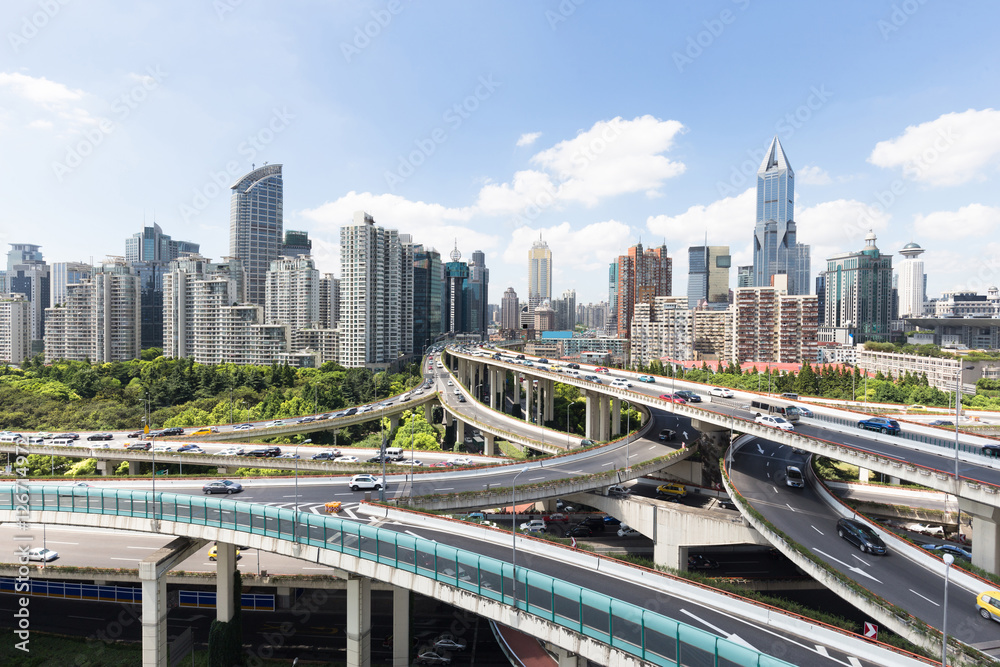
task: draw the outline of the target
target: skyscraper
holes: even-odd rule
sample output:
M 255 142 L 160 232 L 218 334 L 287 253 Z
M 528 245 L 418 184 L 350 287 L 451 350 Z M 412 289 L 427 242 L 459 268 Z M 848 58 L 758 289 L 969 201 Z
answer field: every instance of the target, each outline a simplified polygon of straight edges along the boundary
M 488 318 L 488 296 L 489 270 L 485 264 L 485 254 L 479 250 L 472 252 L 471 262 L 469 264 L 469 279 L 468 286 L 471 292 L 469 299 L 470 314 L 469 319 L 469 326 L 471 331 L 480 331 L 486 340 L 489 325 Z
M 23 295 L 19 294 L 12 295 L 0 293 L 0 363 L 6 364 L 19 365 L 30 355 L 31 343 L 30 339 L 29 312 L 30 305 Z
M 184 254 L 196 254 L 200 252 L 200 244 L 184 241 L 175 241 L 169 235 L 163 234 L 160 226 L 154 222 L 152 226 L 144 226 L 142 231 L 134 234 L 126 240 L 126 250 L 125 259 L 128 263 L 157 261 L 162 262 L 168 262 Z
M 312 242 L 305 231 L 299 231 L 287 230 L 284 235 L 284 239 L 279 254 L 283 256 L 294 257 L 308 255 L 312 255 Z
M 443 316 L 444 322 L 444 331 L 452 334 L 465 333 L 471 330 L 469 322 L 469 297 L 468 282 L 470 273 L 468 264 L 461 262 L 461 254 L 456 246 L 450 254 L 451 261 L 445 264 L 444 299 L 445 303 Z
M 638 244 L 628 249 L 628 255 L 619 256 L 617 263 L 618 275 L 616 292 L 617 308 L 617 325 L 619 338 L 628 338 L 630 334 L 632 317 L 636 303 L 652 303 L 655 297 L 672 295 L 672 260 L 668 257 L 666 245 L 644 250 L 642 244 Z
M 517 295 L 512 287 L 508 287 L 505 291 L 501 300 L 501 319 L 500 328 L 505 331 L 510 331 L 519 329 L 519 300 Z
M 870 341 L 887 342 L 890 337 L 889 323 L 892 305 L 892 256 L 880 252 L 876 245 L 877 236 L 870 231 L 865 239 L 864 250 L 835 255 L 827 260 L 825 279 L 826 292 L 824 325 L 820 329 L 820 341 L 846 344 Z
M 739 266 L 737 269 L 737 288 L 746 287 L 753 287 L 753 265 L 747 266 Z
M 202 363 L 220 363 L 224 356 L 222 348 L 227 344 L 221 333 L 223 309 L 243 301 L 245 273 L 239 260 L 228 258 L 218 264 L 198 255 L 187 255 L 171 262 L 163 279 L 163 353 L 165 357 L 176 358 L 190 357 Z
M 351 224 L 341 227 L 340 234 L 341 257 L 340 364 L 346 367 L 363 367 L 384 368 L 399 357 L 401 352 L 401 309 L 413 307 L 412 300 L 404 303 L 401 287 L 401 247 L 398 231 L 377 226 L 372 216 L 362 211 L 356 211 Z
M 230 256 L 241 261 L 246 272 L 246 301 L 263 307 L 266 297 L 266 274 L 272 261 L 278 258 L 283 241 L 283 193 L 282 164 L 262 166 L 248 173 L 232 186 L 230 221 Z
M 607 312 L 605 318 L 605 327 L 609 333 L 613 332 L 617 330 L 617 299 L 618 277 L 618 263 L 616 261 L 609 264 L 608 283 L 608 292 Z
M 49 307 L 54 307 L 64 303 L 67 295 L 67 285 L 76 284 L 92 276 L 93 268 L 89 264 L 78 262 L 54 262 L 51 266 L 50 300 Z
M 13 294 L 22 294 L 30 304 L 29 312 L 30 332 L 32 343 L 32 355 L 43 350 L 45 308 L 49 305 L 51 297 L 51 279 L 50 268 L 43 258 L 39 245 L 30 244 L 12 243 L 7 262 L 7 290 Z
M 280 324 L 289 325 L 292 331 L 312 327 L 318 327 L 320 322 L 320 312 L 319 273 L 312 258 L 307 256 L 283 257 L 273 261 L 267 274 L 265 316 L 267 324 Z
M 552 292 L 552 254 L 547 244 L 542 240 L 540 235 L 539 240 L 533 243 L 529 253 L 528 299 L 529 311 L 533 309 L 542 302 L 551 300 Z
M 702 246 L 689 247 L 689 268 L 687 298 L 689 308 L 694 308 L 703 303 L 710 309 L 726 309 L 729 304 L 729 272 L 731 265 L 731 257 L 729 253 L 729 246 Z
M 413 337 L 414 353 L 420 353 L 441 335 L 443 328 L 443 314 L 444 270 L 439 252 L 432 248 L 427 248 L 419 244 L 414 247 L 413 262 Z
M 898 270 L 899 317 L 922 317 L 925 298 L 925 278 L 923 261 L 919 256 L 926 251 L 914 242 L 905 245 L 900 252 L 903 257 Z
M 771 286 L 774 274 L 787 274 L 789 294 L 808 294 L 810 289 L 809 246 L 797 243 L 794 216 L 794 173 L 788 162 L 779 140 L 774 137 L 757 172 L 756 222 L 754 236 L 753 285 L 759 287 Z

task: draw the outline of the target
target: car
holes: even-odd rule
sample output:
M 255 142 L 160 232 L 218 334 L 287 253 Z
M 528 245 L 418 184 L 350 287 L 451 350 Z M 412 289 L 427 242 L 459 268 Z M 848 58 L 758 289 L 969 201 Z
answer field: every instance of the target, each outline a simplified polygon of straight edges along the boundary
M 77 433 L 71 432 L 69 433 L 54 434 L 54 437 L 59 438 L 67 439 L 76 440 L 80 439 L 80 435 Z
M 532 533 L 545 531 L 548 527 L 546 523 L 543 519 L 533 519 L 519 525 L 519 531 Z
M 55 433 L 49 432 L 38 432 L 35 436 L 44 439 L 49 439 L 57 437 Z M 137 436 L 129 436 L 132 437 L 139 437 Z
M 733 391 L 727 388 L 721 387 L 713 387 L 709 390 L 709 394 L 714 397 L 729 398 L 734 398 L 735 396 Z
M 594 535 L 594 530 L 590 525 L 579 524 L 564 531 L 564 537 L 590 537 Z
M 786 392 L 781 394 L 781 397 L 788 400 L 798 400 L 799 396 L 797 393 L 791 392 Z
M 395 461 L 396 465 L 406 466 L 419 467 L 423 466 L 423 464 L 420 460 L 416 459 L 404 459 Z
M 74 489 L 84 489 L 91 488 L 91 485 L 85 482 L 77 482 L 64 486 L 60 486 L 58 490 L 59 495 L 74 495 Z
M 91 441 L 102 441 L 111 440 L 114 438 L 113 433 L 103 432 L 101 433 L 95 433 L 87 437 L 86 440 Z
M 184 434 L 184 428 L 180 427 L 170 427 L 164 428 L 161 432 L 163 436 L 179 436 Z
M 780 429 L 786 431 L 793 431 L 794 427 L 792 423 L 779 416 L 765 415 L 757 414 L 754 422 L 767 426 Z
M 618 537 L 636 537 L 641 535 L 638 531 L 622 523 L 617 532 Z
M 677 482 L 669 482 L 656 487 L 656 494 L 659 496 L 664 496 L 682 498 L 687 496 L 687 490 L 684 484 Z
M 336 457 L 333 461 L 335 463 L 358 463 L 360 459 L 356 456 L 350 455 L 345 455 Z
M 464 396 L 460 394 L 458 394 L 456 398 L 457 402 L 461 403 L 465 403 L 467 402 Z
M 89 446 L 92 450 L 97 449 L 109 449 L 112 447 L 106 442 L 103 442 Z M 29 437 L 28 444 L 42 444 L 44 441 L 36 443 L 32 441 L 37 439 Z
M 569 363 L 568 365 L 567 363 L 567 368 L 579 370 L 581 366 L 577 363 Z
M 154 445 L 152 451 L 157 452 L 170 452 L 174 449 L 168 445 L 160 444 L 158 445 Z
M 659 433 L 659 441 L 670 441 L 674 439 L 677 433 L 673 430 L 668 428 L 663 428 Z
M 871 430 L 880 432 L 884 434 L 894 435 L 898 435 L 901 431 L 899 424 L 896 420 L 883 417 L 869 417 L 871 418 L 860 420 L 857 424 L 857 428 L 865 430 Z
M 275 427 L 282 426 L 286 425 L 284 420 L 274 420 L 266 424 L 266 427 L 270 428 L 271 427 Z
M 611 372 L 608 368 L 604 367 L 598 367 L 593 370 L 596 371 L 594 372 L 607 374 Z
M 305 416 L 300 418 L 295 422 L 301 424 L 306 423 L 310 423 L 316 421 L 316 417 L 314 416 Z
M 448 459 L 448 462 L 456 466 L 463 466 L 474 465 L 474 461 L 469 457 L 463 456 L 458 457 L 453 457 Z
M 440 461 L 432 464 L 431 463 L 429 467 L 439 467 L 448 468 L 452 467 L 453 464 L 452 464 L 447 461 Z
M 977 611 L 981 617 L 988 620 L 991 619 L 996 621 L 1000 621 L 1000 592 L 993 590 L 988 590 L 978 595 L 976 599 Z
M 633 385 L 625 379 L 621 378 L 613 379 L 610 385 L 614 387 L 632 388 Z
M 859 548 L 862 552 L 880 555 L 888 554 L 885 544 L 873 529 L 861 521 L 853 519 L 842 518 L 837 521 L 837 535 Z
M 299 455 L 293 452 L 285 452 L 275 458 L 286 459 L 293 459 L 297 460 L 301 458 Z
M 583 377 L 584 380 L 599 384 L 603 384 L 602 383 L 601 379 L 594 375 L 588 375 Z
M 243 491 L 243 487 L 240 483 L 229 480 L 217 480 L 203 485 L 203 493 L 207 495 L 211 494 L 224 493 L 229 495 Z
M 569 518 L 566 514 L 562 513 L 551 513 L 553 514 L 544 515 L 542 518 L 543 522 L 548 523 L 569 523 Z
M 700 554 L 696 554 L 688 556 L 688 570 L 713 570 L 719 568 L 719 563 Z
M 1000 456 L 1000 444 L 989 443 L 982 446 L 981 451 L 982 454 L 988 456 Z
M 197 430 L 190 435 L 194 436 L 200 436 L 211 435 L 219 432 L 218 427 L 214 426 L 207 426 L 209 427 L 204 427 Z
M 148 451 L 153 448 L 153 443 L 151 442 L 142 441 L 142 442 L 127 443 L 124 448 L 129 451 Z
M 217 455 L 222 456 L 240 456 L 244 455 L 245 450 L 243 448 L 232 446 L 234 447 L 229 447 L 217 452 Z
M 129 433 L 128 433 L 126 437 L 131 438 L 140 438 L 144 436 L 145 434 L 144 430 L 136 430 L 138 431 L 133 431 Z
M 972 554 L 967 550 L 957 546 L 948 544 L 922 544 L 921 548 L 941 555 L 946 554 L 950 554 L 954 557 L 963 559 L 968 561 L 972 561 Z
M 341 455 L 339 448 L 335 450 L 322 451 L 315 454 L 310 458 L 313 460 L 333 460 L 337 457 Z
M 217 561 L 217 545 L 213 545 L 210 549 L 208 553 L 208 557 L 210 561 Z M 239 547 L 236 550 L 236 559 L 238 560 L 242 558 Z
M 611 525 L 605 521 L 605 516 L 598 515 L 600 516 L 594 516 L 586 517 L 576 525 L 581 525 L 586 526 L 596 533 L 603 533 L 607 527 Z
M 787 465 L 785 473 L 785 479 L 787 487 L 800 488 L 804 488 L 805 484 L 804 478 L 800 468 L 792 465 Z
M 942 539 L 945 539 L 945 531 L 943 527 L 938 525 L 932 525 L 916 522 L 907 524 L 903 527 L 907 530 L 925 535 Z
M 27 557 L 29 561 L 34 561 L 49 562 L 59 558 L 59 554 L 56 551 L 41 547 L 37 547 L 28 550 Z
M 160 437 L 164 435 L 164 432 L 161 430 L 151 430 L 144 436 L 151 438 Z M 135 437 L 142 437 L 141 433 L 140 435 Z
M 537 360 L 537 363 L 546 364 L 550 363 L 548 359 L 546 358 L 541 358 Z
M 454 386 L 454 385 L 453 381 L 449 379 L 446 384 L 448 385 L 446 386 Z
M 690 390 L 680 390 L 676 392 L 676 395 L 681 397 L 690 403 L 698 403 L 702 402 L 701 396 Z
M 648 383 L 655 383 L 655 377 L 648 375 L 641 375 L 637 378 L 639 382 Z
M 678 404 L 685 404 L 688 402 L 684 398 L 674 393 L 665 393 L 667 394 L 662 394 L 658 397 L 662 400 Z
M 347 484 L 352 491 L 357 491 L 361 489 L 371 489 L 378 490 L 382 488 L 384 484 L 383 478 L 368 474 L 359 474 L 352 477 Z
M 376 455 L 366 460 L 367 463 L 394 463 L 396 458 L 387 456 L 383 457 L 382 455 Z
M 240 431 L 245 430 L 249 430 L 253 428 L 252 424 L 248 423 L 244 423 L 242 424 L 235 425 L 231 428 L 235 431 L 240 430 Z
M 593 446 L 597 444 L 595 440 L 589 439 L 582 439 L 580 442 L 580 447 L 589 447 Z
M 815 416 L 812 410 L 803 406 L 790 406 L 785 410 L 792 412 L 800 417 L 806 417 L 811 418 Z
M 451 657 L 433 650 L 425 650 L 417 654 L 416 660 L 419 665 L 450 665 L 452 661 Z
M 455 636 L 450 633 L 444 633 L 434 640 L 433 645 L 434 649 L 440 651 L 460 651 L 465 650 L 467 645 L 465 641 L 455 637 Z
M 259 448 L 248 451 L 245 455 L 249 456 L 263 458 L 271 458 L 280 456 L 282 452 L 280 448 L 275 446 L 269 446 L 267 447 Z
M 954 426 L 954 423 L 952 421 L 948 420 L 937 419 L 929 422 L 928 425 L 939 426 Z
M 197 445 L 193 444 L 185 444 L 178 447 L 177 452 L 182 453 L 190 453 L 195 454 L 206 453 L 203 449 Z
M 631 492 L 630 488 L 619 485 L 613 485 L 607 488 L 607 495 L 613 497 L 621 497 L 628 496 Z

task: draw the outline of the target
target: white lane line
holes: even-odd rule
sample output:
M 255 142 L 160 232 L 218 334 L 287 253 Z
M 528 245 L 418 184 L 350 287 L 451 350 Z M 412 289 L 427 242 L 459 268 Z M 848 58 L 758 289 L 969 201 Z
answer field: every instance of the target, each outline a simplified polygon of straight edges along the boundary
M 772 486 L 773 491 L 777 494 L 779 492 L 777 488 Z
M 863 667 L 861 662 L 856 657 L 852 656 L 847 656 L 847 659 L 852 667 Z
M 837 562 L 856 574 L 866 577 L 882 585 L 882 582 L 873 576 L 858 567 L 852 566 L 845 562 L 833 557 L 826 553 L 818 549 L 813 548 L 814 551 L 828 560 Z
M 56 541 L 55 540 L 51 541 L 52 544 L 71 545 L 77 545 L 80 543 L 74 542 L 70 542 Z
M 125 548 L 130 549 L 136 549 L 155 550 L 161 548 L 159 547 L 135 546 L 128 546 Z
M 109 559 L 114 560 L 127 561 L 131 562 L 135 562 L 138 560 L 135 558 L 125 558 L 113 557 L 109 557 Z
M 926 601 L 931 603 L 935 605 L 936 606 L 940 607 L 940 604 L 929 598 L 913 590 L 914 589 L 909 589 L 910 591 L 919 597 L 920 597 Z
M 811 526 L 815 531 L 821 535 L 823 535 L 825 534 L 813 525 L 811 525 Z
M 786 505 L 792 512 L 796 512 L 796 511 L 790 504 L 786 503 Z
M 612 461 L 610 462 L 609 462 L 602 464 L 602 467 L 614 465 L 614 462 Z
M 867 562 L 863 559 L 855 554 L 852 554 L 853 557 L 864 565 L 870 567 L 871 567 L 871 564 Z
M 754 647 L 745 640 L 739 637 L 738 635 L 729 633 L 682 608 L 680 612 L 694 619 L 718 634 L 725 637 L 731 641 L 745 646 L 756 651 L 755 647 Z
M 332 568 L 324 567 L 303 567 L 300 569 L 305 570 L 329 570 Z
M 828 652 L 825 646 L 820 645 L 816 645 L 816 652 L 823 656 L 828 658 L 830 657 Z
M 544 476 L 542 477 L 529 478 L 527 481 L 536 481 L 544 479 Z
M 443 488 L 438 488 L 434 490 L 436 491 L 445 491 L 454 490 L 454 487 L 441 487 Z
M 295 495 L 284 495 L 283 498 L 293 498 L 298 497 Z M 299 494 L 299 497 L 301 497 L 301 494 Z

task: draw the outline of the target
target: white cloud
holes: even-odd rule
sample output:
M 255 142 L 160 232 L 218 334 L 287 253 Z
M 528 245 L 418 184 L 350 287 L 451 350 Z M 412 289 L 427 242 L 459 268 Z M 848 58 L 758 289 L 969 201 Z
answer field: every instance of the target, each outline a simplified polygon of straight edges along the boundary
M 753 228 L 755 197 L 755 189 L 751 188 L 736 196 L 723 198 L 707 205 L 696 205 L 675 216 L 661 215 L 648 217 L 646 224 L 647 229 L 656 237 L 664 237 L 672 255 L 677 255 L 679 248 L 703 244 L 707 235 L 709 245 L 742 245 L 750 242 Z
M 914 221 L 915 234 L 920 238 L 942 239 L 946 240 L 973 237 L 984 239 L 993 238 L 1000 229 L 1000 207 L 992 207 L 976 203 L 959 208 L 957 211 L 938 211 L 923 215 L 917 215 Z
M 961 184 L 974 179 L 985 179 L 985 172 L 991 167 L 995 168 L 1000 160 L 1000 111 L 989 108 L 982 110 L 970 110 L 945 114 L 934 120 L 906 128 L 901 136 L 877 143 L 867 161 L 883 168 L 901 167 L 904 177 L 933 186 L 948 186 Z
M 17 97 L 49 108 L 74 102 L 81 100 L 84 95 L 83 91 L 71 89 L 63 84 L 52 81 L 42 77 L 33 77 L 16 72 L 0 72 L 0 87 L 9 90 Z
M 35 119 L 27 124 L 28 129 L 38 129 L 47 130 L 53 128 L 53 124 L 51 121 L 42 119 Z
M 520 136 L 516 143 L 518 147 L 530 146 L 541 136 L 542 132 L 534 132 L 530 133 L 525 133 Z
M 829 184 L 833 181 L 827 171 L 817 166 L 811 165 L 807 165 L 796 171 L 795 175 L 798 182 L 803 184 L 812 185 L 824 185 Z
M 870 229 L 877 233 L 887 231 L 891 216 L 883 210 L 856 200 L 839 199 L 820 203 L 811 207 L 797 209 L 796 213 L 797 233 L 797 242 L 814 245 L 812 255 L 821 261 L 828 256 L 827 252 L 842 252 L 860 250 L 864 244 L 864 238 Z M 817 254 L 816 248 L 829 248 L 822 254 Z

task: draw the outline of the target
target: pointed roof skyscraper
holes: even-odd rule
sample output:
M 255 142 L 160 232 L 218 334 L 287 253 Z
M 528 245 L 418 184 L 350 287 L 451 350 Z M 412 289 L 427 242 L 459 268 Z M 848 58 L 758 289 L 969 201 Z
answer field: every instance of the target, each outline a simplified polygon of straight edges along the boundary
M 776 135 L 770 143 L 757 173 L 757 188 L 754 242 L 754 256 L 753 269 L 754 287 L 770 287 L 774 274 L 788 274 L 789 294 L 808 294 L 810 274 L 809 246 L 797 243 L 797 232 L 794 217 L 794 174 L 779 140 Z
M 794 173 L 789 163 L 778 138 L 775 136 L 772 141 L 758 170 L 758 176 L 770 170 L 787 170 L 790 175 L 794 177 Z

